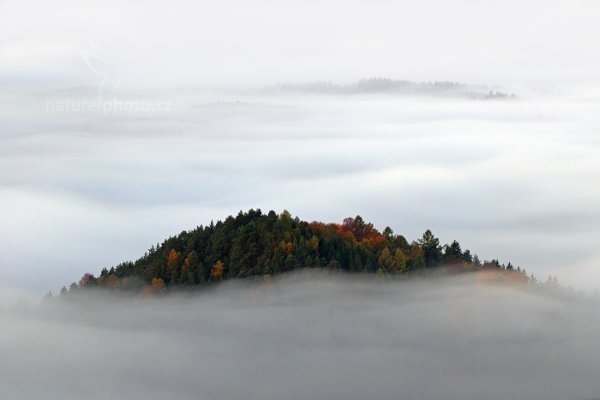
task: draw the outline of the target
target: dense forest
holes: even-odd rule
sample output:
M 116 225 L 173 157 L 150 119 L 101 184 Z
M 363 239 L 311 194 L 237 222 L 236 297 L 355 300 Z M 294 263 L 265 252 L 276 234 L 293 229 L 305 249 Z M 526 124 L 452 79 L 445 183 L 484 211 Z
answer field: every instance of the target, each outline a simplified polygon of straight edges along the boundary
M 468 250 L 463 250 L 457 240 L 443 246 L 429 229 L 417 240 L 409 243 L 404 236 L 395 233 L 388 226 L 381 232 L 358 216 L 346 218 L 341 224 L 303 221 L 286 211 L 278 214 L 272 210 L 266 213 L 253 209 L 225 219 L 166 239 L 163 243 L 152 247 L 139 260 L 125 262 L 109 269 L 103 268 L 98 277 L 90 273 L 84 274 L 79 283 L 72 283 L 69 289 L 63 287 L 62 295 L 84 288 L 104 288 L 144 294 L 157 293 L 176 288 L 194 288 L 209 285 L 227 279 L 252 277 L 266 279 L 277 274 L 302 268 L 322 268 L 358 273 L 373 273 L 385 276 L 401 276 L 409 273 L 414 276 L 435 270 L 447 274 L 475 271 L 489 271 L 497 279 L 524 282 L 531 281 L 524 269 L 514 268 L 512 264 L 500 264 L 498 260 L 482 261 Z

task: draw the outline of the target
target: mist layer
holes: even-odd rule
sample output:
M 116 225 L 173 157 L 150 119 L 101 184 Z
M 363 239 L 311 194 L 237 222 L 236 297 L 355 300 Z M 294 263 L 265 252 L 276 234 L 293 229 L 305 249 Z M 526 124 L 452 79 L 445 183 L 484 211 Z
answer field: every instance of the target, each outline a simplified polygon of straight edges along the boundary
M 559 297 L 521 289 L 481 284 L 470 278 L 414 282 L 389 282 L 331 274 L 304 272 L 285 276 L 267 285 L 232 282 L 195 295 L 178 295 L 152 299 L 121 299 L 92 294 L 68 301 L 53 300 L 36 308 L 4 311 L 0 333 L 0 397 L 14 399 L 95 399 L 118 398 L 141 399 L 400 399 L 584 399 L 600 395 L 597 373 L 600 358 L 598 306 L 592 300 Z

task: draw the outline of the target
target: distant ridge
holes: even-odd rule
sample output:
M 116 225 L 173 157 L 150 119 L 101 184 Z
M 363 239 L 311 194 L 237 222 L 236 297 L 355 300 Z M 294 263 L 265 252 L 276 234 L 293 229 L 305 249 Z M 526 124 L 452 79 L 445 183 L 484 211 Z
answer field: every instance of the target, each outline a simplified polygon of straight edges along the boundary
M 449 81 L 439 81 L 417 82 L 405 80 L 398 80 L 387 78 L 367 78 L 348 84 L 337 84 L 330 81 L 319 81 L 304 83 L 283 83 L 273 86 L 265 87 L 264 92 L 301 92 L 344 95 L 369 94 L 384 94 L 407 95 L 462 97 L 476 99 L 503 99 L 516 98 L 515 94 L 502 92 L 483 85 L 470 85 Z

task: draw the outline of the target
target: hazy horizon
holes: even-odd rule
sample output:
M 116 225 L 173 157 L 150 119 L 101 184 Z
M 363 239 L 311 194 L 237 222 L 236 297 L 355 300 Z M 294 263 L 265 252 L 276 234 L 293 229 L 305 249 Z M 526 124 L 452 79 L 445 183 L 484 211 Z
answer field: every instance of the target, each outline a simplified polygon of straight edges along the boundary
M 600 7 L 594 0 L 523 1 L 511 0 L 501 2 L 464 0 L 389 1 L 385 0 L 344 2 L 338 0 L 310 1 L 230 0 L 214 3 L 174 0 L 167 7 L 159 1 L 90 1 L 56 0 L 52 2 L 4 0 L 0 4 L 0 83 L 7 82 L 36 87 L 51 85 L 59 87 L 95 84 L 94 77 L 81 58 L 95 52 L 92 46 L 98 46 L 106 59 L 120 64 L 124 86 L 163 87 L 186 87 L 198 85 L 252 86 L 291 81 L 338 80 L 346 83 L 373 75 L 418 81 L 446 80 L 477 84 L 553 87 L 598 84 L 600 80 L 600 55 L 594 50 L 600 30 L 596 20 Z

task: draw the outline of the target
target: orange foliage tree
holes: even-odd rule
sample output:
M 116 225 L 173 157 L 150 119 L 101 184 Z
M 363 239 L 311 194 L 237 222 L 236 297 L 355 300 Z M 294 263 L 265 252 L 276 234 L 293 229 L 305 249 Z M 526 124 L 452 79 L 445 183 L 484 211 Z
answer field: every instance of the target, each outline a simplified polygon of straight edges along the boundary
M 220 260 L 213 264 L 210 274 L 210 278 L 214 280 L 222 280 L 223 278 L 223 274 L 224 266 L 223 262 Z

